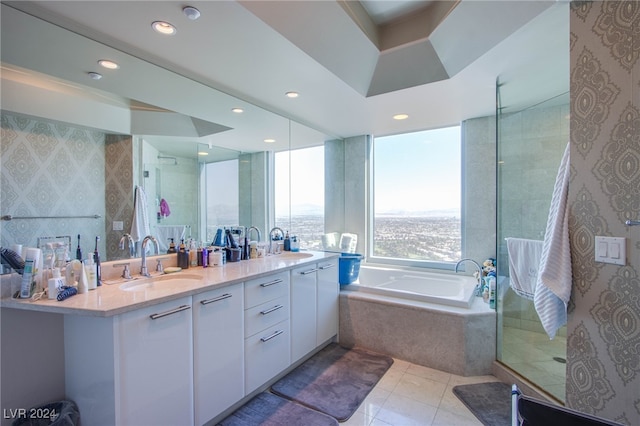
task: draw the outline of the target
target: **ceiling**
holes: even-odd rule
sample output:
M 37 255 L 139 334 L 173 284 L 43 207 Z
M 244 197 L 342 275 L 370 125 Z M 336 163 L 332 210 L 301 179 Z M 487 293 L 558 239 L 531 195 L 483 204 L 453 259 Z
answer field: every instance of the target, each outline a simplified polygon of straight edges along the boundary
M 195 1 L 187 3 L 202 12 L 199 19 L 191 21 L 181 12 L 185 2 L 148 1 L 9 1 L 4 4 L 65 28 L 110 48 L 177 74 L 204 87 L 219 89 L 221 96 L 231 96 L 293 120 L 331 137 L 347 137 L 365 134 L 384 135 L 456 124 L 468 118 L 492 115 L 495 110 L 495 79 L 510 86 L 511 99 L 503 99 L 503 104 L 513 108 L 531 105 L 568 89 L 568 6 L 566 2 L 548 1 L 487 1 L 473 0 L 451 1 L 322 0 L 318 1 Z M 211 98 L 165 86 L 156 95 L 141 96 L 139 87 L 132 86 L 118 95 L 140 101 L 206 121 L 211 108 Z M 85 78 L 86 86 L 109 91 L 109 74 L 99 81 L 90 81 L 85 74 L 94 63 L 75 70 L 78 79 Z M 177 26 L 177 33 L 169 37 L 158 35 L 151 30 L 151 21 L 167 20 Z M 48 64 L 52 71 L 72 61 L 73 50 L 70 45 L 58 64 Z M 406 113 L 410 117 L 402 122 L 391 119 L 397 113 Z M 567 80 L 557 81 L 558 69 L 566 70 Z M 289 91 L 300 92 L 298 99 L 288 99 L 284 94 Z M 7 43 L 13 43 L 2 34 L 3 64 Z M 117 71 L 127 73 L 125 66 Z

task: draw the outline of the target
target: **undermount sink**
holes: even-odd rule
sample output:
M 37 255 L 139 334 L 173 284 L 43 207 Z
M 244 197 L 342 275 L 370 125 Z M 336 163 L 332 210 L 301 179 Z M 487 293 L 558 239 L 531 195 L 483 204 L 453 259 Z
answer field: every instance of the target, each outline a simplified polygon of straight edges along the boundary
M 138 279 L 121 284 L 119 288 L 125 291 L 137 291 L 157 289 L 163 289 L 169 287 L 179 287 L 190 284 L 196 284 L 202 281 L 202 277 L 200 275 L 190 274 L 173 273 L 142 279 Z

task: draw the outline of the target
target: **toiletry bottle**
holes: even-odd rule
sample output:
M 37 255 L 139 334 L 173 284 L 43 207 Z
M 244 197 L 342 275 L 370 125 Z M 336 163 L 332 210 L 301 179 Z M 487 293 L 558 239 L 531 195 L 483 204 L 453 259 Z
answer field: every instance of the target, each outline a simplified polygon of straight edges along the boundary
M 78 240 L 76 252 L 76 259 L 82 261 L 82 252 L 80 244 L 80 234 L 78 234 L 77 239 Z
M 202 258 L 203 254 L 202 243 L 198 243 L 198 246 L 196 251 L 197 265 L 198 266 L 203 266 L 203 260 Z
M 290 251 L 291 249 L 291 242 L 288 231 L 287 230 L 284 239 L 284 250 L 286 251 Z
M 88 290 L 95 290 L 97 287 L 97 280 L 95 263 L 93 258 L 93 254 L 90 253 L 89 257 L 84 261 L 84 267 L 88 282 Z
M 491 309 L 495 309 L 496 307 L 496 277 L 494 276 L 489 276 L 489 304 Z
M 181 239 L 181 242 L 179 246 L 179 250 L 177 255 L 178 267 L 182 268 L 183 269 L 188 269 L 189 265 L 189 254 L 184 243 L 184 239 Z
M 98 243 L 101 237 L 97 236 L 96 235 L 96 240 L 94 252 L 94 260 L 96 267 L 95 266 L 96 276 L 96 283 L 97 287 L 102 285 L 101 278 L 101 270 L 100 257 L 98 249 Z
M 48 279 L 48 284 L 47 293 L 49 299 L 55 299 L 60 291 L 61 287 L 65 286 L 65 280 L 61 277 L 60 268 L 53 268 L 53 277 Z
M 201 266 L 204 268 L 208 267 L 209 263 L 209 253 L 206 247 L 202 249 L 201 254 Z
M 21 282 L 20 298 L 29 298 L 33 293 L 35 281 L 34 280 L 34 263 L 35 263 L 33 259 L 25 259 L 25 265 L 23 271 Z
M 175 248 L 174 238 L 169 238 L 170 242 L 169 248 L 168 248 L 167 252 L 168 254 L 177 253 L 176 246 Z
M 192 239 L 190 239 L 189 252 L 189 258 L 190 266 L 197 266 L 197 251 L 195 241 Z

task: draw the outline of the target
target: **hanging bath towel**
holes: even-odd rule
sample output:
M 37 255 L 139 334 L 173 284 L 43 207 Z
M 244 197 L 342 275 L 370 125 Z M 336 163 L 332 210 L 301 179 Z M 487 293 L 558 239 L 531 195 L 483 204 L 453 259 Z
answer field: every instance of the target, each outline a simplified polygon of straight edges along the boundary
M 535 292 L 540 263 L 543 241 L 517 238 L 506 238 L 507 247 L 509 258 L 509 282 L 512 289 L 520 296 L 533 301 Z
M 550 339 L 554 338 L 557 330 L 567 322 L 567 306 L 571 294 L 572 278 L 571 259 L 568 224 L 569 208 L 567 199 L 568 193 L 570 170 L 570 147 L 568 143 L 559 168 L 552 198 L 541 256 L 540 266 L 534 298 L 534 305 L 543 326 Z
M 142 187 L 136 185 L 134 192 L 134 205 L 132 222 L 130 234 L 134 242 L 141 242 L 146 236 L 150 234 L 149 219 L 147 208 L 147 197 Z
M 169 206 L 167 202 L 163 197 L 160 202 L 160 212 L 162 217 L 168 217 L 171 213 Z

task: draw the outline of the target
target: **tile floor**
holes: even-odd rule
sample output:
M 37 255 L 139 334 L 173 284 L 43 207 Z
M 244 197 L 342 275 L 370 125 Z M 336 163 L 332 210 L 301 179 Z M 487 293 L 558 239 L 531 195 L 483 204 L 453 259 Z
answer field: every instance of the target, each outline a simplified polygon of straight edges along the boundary
M 501 361 L 560 400 L 564 401 L 565 393 L 566 364 L 556 361 L 553 357 L 566 358 L 566 337 L 557 336 L 551 341 L 545 333 L 519 329 L 512 327 L 503 327 L 503 344 L 501 356 Z
M 477 419 L 451 391 L 455 385 L 494 381 L 499 381 L 493 376 L 484 376 L 464 377 L 417 365 L 396 359 L 391 367 L 359 407 L 357 411 L 348 421 L 340 424 L 350 426 L 385 426 L 389 425 L 400 426 L 422 425 L 427 426 L 453 426 L 482 425 Z

